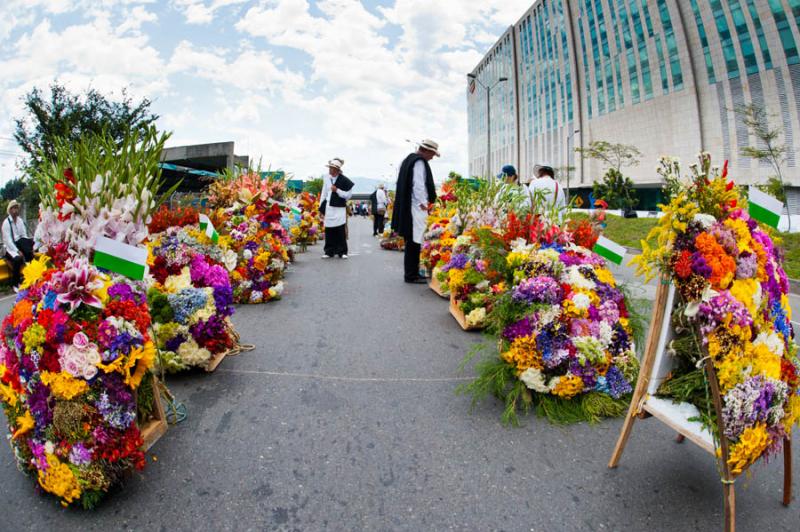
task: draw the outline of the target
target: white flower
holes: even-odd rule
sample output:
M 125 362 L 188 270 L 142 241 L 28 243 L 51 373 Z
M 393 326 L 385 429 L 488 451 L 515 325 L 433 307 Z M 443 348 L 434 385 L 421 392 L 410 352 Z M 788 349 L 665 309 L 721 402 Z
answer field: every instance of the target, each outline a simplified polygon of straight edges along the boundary
M 768 348 L 770 352 L 780 357 L 783 357 L 784 351 L 784 341 L 774 332 L 761 332 L 753 342 L 753 346 L 764 345 Z
M 528 388 L 540 393 L 550 393 L 554 387 L 549 386 L 546 382 L 544 374 L 540 370 L 533 368 L 529 368 L 519 375 L 519 378 Z M 554 384 L 552 379 L 550 384 Z
M 685 316 L 692 318 L 696 316 L 699 311 L 700 303 L 709 301 L 720 293 L 712 289 L 710 285 L 707 285 L 703 292 L 700 300 L 691 302 L 688 304 L 684 312 Z
M 694 216 L 693 221 L 698 223 L 705 229 L 709 228 L 716 223 L 716 218 L 710 214 L 699 213 Z
M 584 310 L 589 308 L 591 301 L 588 295 L 582 293 L 578 293 L 571 298 L 575 306 L 579 309 Z
M 486 318 L 486 309 L 483 307 L 478 307 L 470 312 L 466 317 L 466 321 L 468 326 L 480 326 Z

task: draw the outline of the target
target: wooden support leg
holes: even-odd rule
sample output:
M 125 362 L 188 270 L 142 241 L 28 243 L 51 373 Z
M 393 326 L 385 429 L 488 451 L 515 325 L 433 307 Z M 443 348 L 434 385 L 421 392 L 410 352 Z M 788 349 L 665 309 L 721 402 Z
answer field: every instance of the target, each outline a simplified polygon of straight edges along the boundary
M 791 438 L 787 437 L 784 440 L 784 478 L 783 499 L 783 503 L 786 507 L 790 505 L 792 497 L 792 465 L 791 442 Z
M 734 484 L 724 484 L 724 502 L 725 524 L 725 532 L 735 532 L 735 497 Z
M 637 417 L 637 406 L 632 402 L 624 422 L 623 427 L 608 465 L 609 468 L 615 468 L 618 464 L 631 433 L 632 427 Z

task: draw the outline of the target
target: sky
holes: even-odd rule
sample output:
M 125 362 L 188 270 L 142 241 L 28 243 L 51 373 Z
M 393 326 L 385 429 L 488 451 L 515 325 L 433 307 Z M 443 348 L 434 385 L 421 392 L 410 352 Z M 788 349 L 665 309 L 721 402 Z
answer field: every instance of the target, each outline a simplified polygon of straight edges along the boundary
M 14 119 L 24 115 L 23 98 L 33 87 L 46 88 L 55 81 L 80 94 L 91 87 L 114 99 L 124 87 L 135 99 L 150 98 L 160 129 L 173 132 L 167 146 L 234 140 L 236 153 L 273 169 L 282 169 L 302 179 L 323 174 L 325 162 L 334 157 L 344 158 L 347 175 L 393 181 L 397 165 L 420 139 L 429 138 L 438 141 L 442 155 L 431 164 L 438 181 L 452 170 L 466 175 L 467 163 L 466 73 L 472 70 L 505 29 L 520 17 L 533 0 L 2 0 L 3 20 L 0 35 L 0 183 L 19 175 L 14 158 L 21 153 L 13 139 Z

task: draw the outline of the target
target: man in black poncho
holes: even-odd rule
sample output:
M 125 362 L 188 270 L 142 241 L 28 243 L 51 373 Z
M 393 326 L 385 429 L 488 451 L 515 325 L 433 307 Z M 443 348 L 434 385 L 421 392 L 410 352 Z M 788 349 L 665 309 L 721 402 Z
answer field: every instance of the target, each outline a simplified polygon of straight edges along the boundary
M 404 280 L 408 283 L 426 283 L 425 279 L 419 275 L 419 261 L 421 246 L 429 212 L 436 199 L 435 187 L 429 162 L 435 156 L 440 156 L 437 143 L 431 140 L 423 140 L 419 145 L 417 152 L 408 155 L 402 163 L 398 175 L 395 202 L 391 226 L 393 230 L 405 239 Z

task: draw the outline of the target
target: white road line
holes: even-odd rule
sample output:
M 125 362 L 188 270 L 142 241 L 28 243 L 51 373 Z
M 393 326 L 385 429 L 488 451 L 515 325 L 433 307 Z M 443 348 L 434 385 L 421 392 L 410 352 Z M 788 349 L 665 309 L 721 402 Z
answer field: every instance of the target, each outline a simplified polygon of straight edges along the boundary
M 461 382 L 474 380 L 474 377 L 455 377 L 433 378 L 415 378 L 411 377 L 389 378 L 349 377 L 332 376 L 300 373 L 267 371 L 257 370 L 238 370 L 219 368 L 215 371 L 220 372 L 236 374 L 245 374 L 264 375 L 282 377 L 304 378 L 308 379 L 353 382 L 375 382 L 379 383 L 392 382 Z

